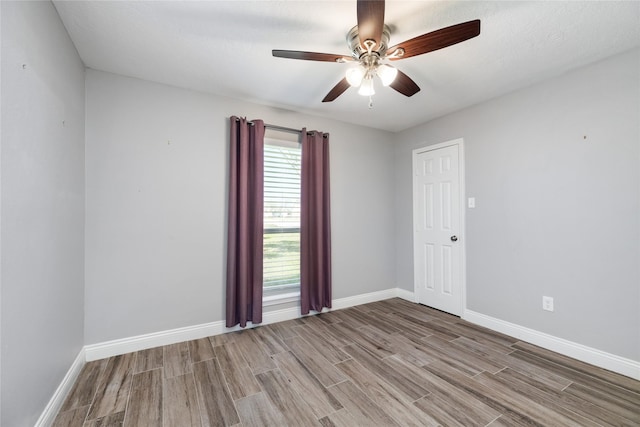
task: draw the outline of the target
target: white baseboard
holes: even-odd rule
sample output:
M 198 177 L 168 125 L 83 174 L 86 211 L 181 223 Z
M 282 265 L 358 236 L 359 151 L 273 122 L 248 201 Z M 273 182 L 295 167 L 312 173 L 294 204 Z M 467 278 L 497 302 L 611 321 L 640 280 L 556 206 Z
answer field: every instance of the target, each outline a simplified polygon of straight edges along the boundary
M 141 335 L 85 346 L 86 361 L 91 361 L 155 347 L 166 345 L 242 330 L 239 326 L 229 328 L 225 328 L 225 320 Z M 412 296 L 407 297 L 411 292 L 397 288 L 392 288 L 386 290 L 337 299 L 332 301 L 332 310 L 347 308 L 353 306 L 395 297 L 399 297 L 411 300 Z M 300 307 L 294 307 L 263 312 L 263 322 L 259 325 L 264 325 L 302 317 Z M 249 328 L 256 326 L 249 324 Z M 327 309 L 323 311 L 331 311 Z
M 332 310 L 336 310 L 350 307 L 391 298 L 396 297 L 396 288 L 392 288 L 386 290 L 357 295 L 355 296 L 338 299 L 332 301 Z
M 210 323 L 197 325 L 152 333 L 89 345 L 85 346 L 86 361 L 91 361 L 142 350 L 159 346 L 167 345 L 201 338 L 222 333 L 224 326 L 224 321 Z
M 85 353 L 84 348 L 82 348 L 69 369 L 39 418 L 33 427 L 47 427 L 52 425 L 67 396 L 71 390 L 81 371 L 85 363 Z
M 417 303 L 417 299 L 415 293 L 412 291 L 406 290 L 401 288 L 397 288 L 395 289 L 396 293 L 396 297 L 412 302 Z
M 618 356 L 596 349 L 515 324 L 465 309 L 463 319 L 470 322 L 505 334 L 558 353 L 635 379 L 640 380 L 640 362 L 635 361 Z

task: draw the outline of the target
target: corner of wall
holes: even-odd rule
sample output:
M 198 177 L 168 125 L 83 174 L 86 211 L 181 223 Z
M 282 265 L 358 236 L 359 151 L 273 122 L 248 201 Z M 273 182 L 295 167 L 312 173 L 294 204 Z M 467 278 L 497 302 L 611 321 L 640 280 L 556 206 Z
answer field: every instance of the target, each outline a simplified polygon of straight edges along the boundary
M 82 348 L 64 377 L 62 381 L 55 391 L 53 395 L 35 424 L 35 427 L 46 427 L 52 425 L 66 398 L 73 387 L 80 373 L 86 362 L 85 357 L 85 349 Z

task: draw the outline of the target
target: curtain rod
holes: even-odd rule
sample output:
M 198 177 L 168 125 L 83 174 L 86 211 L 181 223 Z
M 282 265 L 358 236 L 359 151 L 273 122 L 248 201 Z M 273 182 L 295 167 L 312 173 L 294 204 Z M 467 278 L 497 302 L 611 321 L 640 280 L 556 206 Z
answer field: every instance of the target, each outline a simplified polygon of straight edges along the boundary
M 286 132 L 301 134 L 301 130 L 299 129 L 290 128 L 276 125 L 273 125 L 265 123 L 264 126 L 269 129 Z M 329 136 L 328 132 L 321 135 L 325 138 Z M 250 121 L 247 122 L 251 125 L 254 125 L 254 123 Z M 240 121 L 240 119 L 236 117 L 235 121 Z M 307 132 L 307 134 L 313 134 L 313 132 Z

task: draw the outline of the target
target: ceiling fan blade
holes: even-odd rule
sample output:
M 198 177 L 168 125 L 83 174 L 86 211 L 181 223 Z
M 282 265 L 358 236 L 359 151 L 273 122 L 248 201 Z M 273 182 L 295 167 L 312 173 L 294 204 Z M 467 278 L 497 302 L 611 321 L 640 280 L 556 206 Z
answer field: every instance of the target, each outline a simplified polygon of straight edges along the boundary
M 354 58 L 343 55 L 323 53 L 308 52 L 302 51 L 280 50 L 272 50 L 272 55 L 275 57 L 304 60 L 308 60 L 330 62 L 345 62 L 354 60 L 352 59 Z
M 366 50 L 365 40 L 373 40 L 376 44 L 372 47 L 378 49 L 382 38 L 384 23 L 385 0 L 357 0 L 357 20 L 360 45 Z
M 388 60 L 397 60 L 419 55 L 450 46 L 480 35 L 480 19 L 458 24 L 428 33 L 424 34 L 394 46 L 386 50 L 389 54 Z M 400 56 L 394 57 L 393 53 L 400 48 L 404 50 L 404 54 Z
M 337 85 L 332 88 L 322 101 L 323 102 L 330 102 L 334 100 L 348 89 L 350 86 L 346 79 L 347 78 L 343 78 Z
M 396 77 L 390 85 L 390 87 L 394 89 L 404 95 L 410 97 L 421 90 L 416 83 L 412 79 L 402 72 L 399 69 Z

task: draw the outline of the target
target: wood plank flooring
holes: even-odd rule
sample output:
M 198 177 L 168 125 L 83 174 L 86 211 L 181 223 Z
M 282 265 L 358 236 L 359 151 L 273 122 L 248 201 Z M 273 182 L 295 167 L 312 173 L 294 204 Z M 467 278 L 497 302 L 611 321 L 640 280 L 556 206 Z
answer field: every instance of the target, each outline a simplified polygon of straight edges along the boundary
M 55 427 L 89 427 L 130 426 L 134 427 L 283 426 L 351 427 L 364 426 L 640 426 L 640 382 L 572 359 L 466 322 L 456 317 L 396 298 L 248 330 L 141 351 L 87 363 L 55 420 Z

